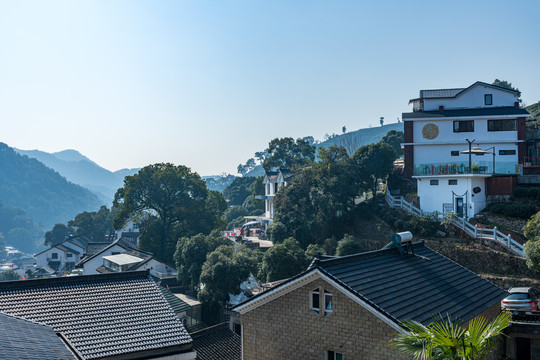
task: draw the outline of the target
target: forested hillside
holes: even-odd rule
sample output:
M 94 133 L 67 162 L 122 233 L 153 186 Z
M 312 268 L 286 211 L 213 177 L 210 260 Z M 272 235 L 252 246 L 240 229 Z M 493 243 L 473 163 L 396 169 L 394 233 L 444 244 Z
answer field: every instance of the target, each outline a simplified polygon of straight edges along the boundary
M 37 160 L 19 154 L 4 143 L 0 143 L 0 193 L 0 200 L 3 204 L 24 210 L 27 216 L 48 229 L 56 223 L 65 222 L 82 211 L 97 210 L 102 203 L 93 193 L 82 187 L 69 182 L 63 177 Z

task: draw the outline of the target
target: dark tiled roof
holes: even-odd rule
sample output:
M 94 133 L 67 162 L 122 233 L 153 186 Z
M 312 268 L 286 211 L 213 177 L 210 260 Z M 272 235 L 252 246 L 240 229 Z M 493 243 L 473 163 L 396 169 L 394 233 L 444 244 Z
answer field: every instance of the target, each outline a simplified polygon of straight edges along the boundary
M 107 250 L 115 245 L 117 245 L 121 247 L 126 250 L 136 250 L 133 245 L 130 241 L 122 238 L 120 238 L 111 243 L 104 247 L 99 251 L 93 254 L 82 259 L 76 265 L 76 267 L 82 267 L 83 264 L 92 259 L 97 257 L 103 252 Z
M 401 255 L 396 248 L 385 249 L 366 253 L 315 262 L 315 266 L 362 298 L 397 320 L 411 319 L 426 324 L 430 323 L 433 315 L 449 313 L 453 318 L 459 318 L 463 321 L 467 321 L 477 316 L 499 302 L 506 296 L 507 292 L 426 246 L 421 242 L 414 245 L 414 255 Z
M 240 336 L 229 329 L 226 322 L 192 333 L 191 335 L 193 339 L 193 349 L 197 351 L 197 360 L 241 360 L 241 343 Z
M 176 314 L 177 314 L 181 312 L 189 310 L 191 308 L 189 305 L 173 294 L 168 290 L 161 287 L 159 287 L 162 293 L 169 304 L 175 313 Z
M 420 90 L 420 98 L 425 98 L 423 99 L 432 98 L 450 98 L 454 97 L 459 93 L 464 90 L 466 89 L 463 88 L 457 88 L 453 89 L 442 89 L 424 90 Z
M 90 243 L 87 245 L 85 255 L 89 257 L 99 252 L 110 245 L 111 245 L 111 242 L 104 242 L 102 243 Z
M 191 338 L 164 298 L 160 290 L 147 272 L 125 272 L 121 273 L 5 282 L 0 282 L 0 311 L 51 326 L 55 331 L 63 333 L 72 345 L 87 359 L 104 358 L 115 355 L 127 355 L 134 352 L 170 353 L 184 350 L 190 346 Z
M 406 113 L 401 114 L 403 119 L 411 119 L 434 118 L 439 118 L 443 119 L 447 117 L 460 117 L 483 116 L 510 115 L 515 115 L 516 117 L 531 116 L 525 109 L 519 109 L 512 107 L 496 107 L 494 108 L 463 109 L 454 110 L 434 111 L 425 111 Z
M 60 360 L 77 359 L 68 349 L 60 338 L 55 332 L 52 327 L 9 315 L 0 313 L 0 359 L 11 359 L 24 360 L 29 359 L 52 360 Z

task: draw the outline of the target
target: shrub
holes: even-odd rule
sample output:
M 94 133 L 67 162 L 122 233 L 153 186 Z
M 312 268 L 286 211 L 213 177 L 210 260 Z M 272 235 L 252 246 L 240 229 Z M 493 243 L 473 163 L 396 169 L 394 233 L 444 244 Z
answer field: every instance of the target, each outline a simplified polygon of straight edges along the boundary
M 440 222 L 438 220 L 435 215 L 428 214 L 421 217 L 417 216 L 412 216 L 409 222 L 411 227 L 410 231 L 424 235 L 430 236 L 435 235 L 440 226 Z
M 534 241 L 528 240 L 525 244 L 524 250 L 526 259 L 526 263 L 529 268 L 537 272 L 540 272 L 540 241 Z
M 515 198 L 533 200 L 540 200 L 540 187 L 516 186 L 513 191 L 513 195 Z
M 360 241 L 351 235 L 346 234 L 343 239 L 339 241 L 337 247 L 335 256 L 344 256 L 359 253 L 363 251 L 364 249 Z
M 282 243 L 288 236 L 287 229 L 286 227 L 283 223 L 279 222 L 274 222 L 268 229 L 268 236 L 271 241 L 275 243 Z
M 537 212 L 537 207 L 534 205 L 529 203 L 511 202 L 498 202 L 488 205 L 486 210 L 494 214 L 512 217 L 516 217 L 520 218 L 527 219 Z

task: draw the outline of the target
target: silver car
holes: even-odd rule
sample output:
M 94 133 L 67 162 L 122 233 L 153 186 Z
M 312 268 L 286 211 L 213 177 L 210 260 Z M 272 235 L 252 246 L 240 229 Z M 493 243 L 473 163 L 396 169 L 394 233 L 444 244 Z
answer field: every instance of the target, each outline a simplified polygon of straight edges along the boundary
M 537 310 L 537 305 L 535 299 L 535 294 L 533 289 L 528 287 L 518 287 L 514 288 L 511 288 L 507 291 L 511 294 L 501 301 L 501 306 L 502 310 L 506 310 L 511 311 L 515 313 L 522 312 L 529 312 Z

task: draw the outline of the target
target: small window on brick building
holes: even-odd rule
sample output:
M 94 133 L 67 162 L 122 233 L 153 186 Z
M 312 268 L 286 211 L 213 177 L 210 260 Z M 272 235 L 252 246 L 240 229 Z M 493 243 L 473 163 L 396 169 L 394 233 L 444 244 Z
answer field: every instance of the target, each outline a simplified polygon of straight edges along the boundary
M 316 289 L 312 291 L 311 296 L 311 310 L 318 314 L 320 313 L 320 294 L 319 289 Z
M 343 354 L 337 352 L 331 351 L 327 351 L 327 354 L 326 359 L 329 360 L 344 360 L 344 358 Z
M 332 312 L 332 294 L 329 292 L 325 290 L 324 293 L 324 304 L 325 302 L 324 315 L 326 316 L 331 314 Z

